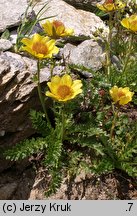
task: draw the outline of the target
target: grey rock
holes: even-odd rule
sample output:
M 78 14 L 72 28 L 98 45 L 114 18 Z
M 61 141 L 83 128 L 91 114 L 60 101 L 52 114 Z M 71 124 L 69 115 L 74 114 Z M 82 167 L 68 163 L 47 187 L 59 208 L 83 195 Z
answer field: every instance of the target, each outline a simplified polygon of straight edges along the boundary
M 32 105 L 36 106 L 39 105 L 39 100 L 38 98 L 36 84 L 31 80 L 36 72 L 37 68 L 36 64 L 36 60 L 33 60 L 27 57 L 23 57 L 15 53 L 9 52 L 4 52 L 6 53 L 1 53 L 0 58 L 0 120 L 2 123 L 0 126 L 1 136 L 5 136 L 7 132 L 11 132 L 22 131 L 28 121 L 29 120 L 23 117 L 28 116 L 24 113 L 28 113 Z M 50 77 L 50 67 L 46 67 L 41 70 L 41 83 L 48 81 Z M 53 74 L 60 74 L 63 69 L 60 65 L 54 68 Z M 7 109 L 4 108 L 7 107 Z M 1 145 L 1 139 L 0 142 Z
M 0 142 L 0 146 L 8 146 L 13 144 L 29 136 L 34 133 L 34 131 L 31 126 L 29 118 L 29 112 L 31 108 L 37 109 L 40 105 L 40 104 L 37 92 L 36 84 L 31 80 L 36 72 L 36 61 L 28 58 L 27 57 L 23 57 L 17 54 L 9 52 L 5 52 L 0 55 L 0 120 L 1 122 L 0 127 L 1 137 Z
M 0 148 L 5 148 L 3 149 L 9 148 L 15 144 L 28 137 L 35 133 L 34 129 L 33 129 L 30 121 L 29 116 L 30 109 L 39 109 L 41 108 L 37 92 L 36 84 L 32 80 L 33 76 L 36 71 L 36 61 L 28 58 L 27 57 L 23 57 L 17 54 L 8 51 L 1 53 L 0 58 L 0 123 L 1 121 L 0 128 Z M 11 163 L 2 159 L 0 161 L 1 166 L 0 167 L 0 172 L 11 165 Z
M 12 47 L 12 43 L 8 40 L 4 39 L 0 39 L 0 51 L 4 51 L 8 50 Z
M 14 30 L 10 32 L 10 38 L 9 39 L 12 44 L 16 44 L 17 36 L 17 30 Z
M 0 131 L 0 136 L 4 136 L 5 135 L 5 131 L 3 130 Z
M 51 75 L 50 71 L 50 67 L 46 67 L 42 69 L 41 70 L 40 82 L 42 82 L 40 83 L 50 80 Z M 57 65 L 59 66 L 55 66 L 53 70 L 53 76 L 56 75 L 61 75 L 64 68 L 65 67 L 61 66 Z
M 120 61 L 117 56 L 113 55 L 112 57 L 111 55 L 111 60 L 115 67 L 117 67 L 118 71 L 119 70 L 121 69 L 121 65 Z
M 31 80 L 36 72 L 36 60 L 31 59 L 25 56 L 24 57 L 18 54 L 7 51 L 0 53 L 0 123 L 0 147 L 8 148 L 30 136 L 36 132 L 33 129 L 30 121 L 29 116 L 30 109 L 40 109 L 41 107 L 38 96 L 36 84 Z M 48 5 L 49 9 L 42 15 L 45 17 L 57 15 L 54 19 L 58 19 L 62 21 L 69 28 L 74 28 L 76 36 L 81 34 L 88 36 L 88 35 L 92 36 L 92 33 L 99 27 L 105 28 L 105 26 L 101 19 L 92 13 L 81 10 L 76 9 L 62 0 L 51 0 Z M 65 47 L 63 52 L 66 59 L 69 63 L 78 64 L 92 69 L 97 70 L 101 67 L 101 56 L 103 55 L 103 51 L 101 47 L 95 41 L 91 40 L 87 40 L 78 45 L 79 46 L 70 45 L 66 45 L 66 50 L 65 52 Z M 19 16 L 24 12 L 26 8 L 26 4 L 27 0 L 23 0 L 12 2 L 9 0 L 4 1 L 0 2 L 0 8 L 2 12 L 0 16 L 0 31 L 4 31 L 5 28 L 10 27 L 14 25 L 18 25 L 19 21 Z M 41 79 L 42 87 L 45 87 L 45 82 L 49 81 L 50 75 L 50 67 L 46 67 L 41 70 Z M 41 0 L 34 9 L 36 13 L 40 10 L 47 1 L 45 0 Z M 59 74 L 63 73 L 63 66 L 58 66 L 54 68 L 53 74 Z M 7 162 L 0 161 L 2 165 L 0 168 L 2 170 L 11 163 Z M 3 12 L 2 7 L 6 7 L 7 12 Z M 9 21 L 11 14 L 14 20 Z M 68 59 L 68 52 L 70 49 L 70 55 Z M 18 4 L 18 7 L 15 5 Z M 69 50 L 67 47 L 69 46 Z
M 74 30 L 74 34 L 76 35 L 80 35 L 91 36 L 93 32 L 95 32 L 97 28 L 101 28 L 105 29 L 106 27 L 102 20 L 93 13 L 88 12 L 83 10 L 78 10 L 72 6 L 61 0 L 55 1 L 57 0 L 51 0 L 50 2 L 49 0 L 48 8 L 42 17 L 46 17 L 55 16 L 53 19 L 61 20 L 65 25 L 66 27 L 75 29 Z M 36 13 L 38 12 L 47 1 L 45 0 L 41 0 L 36 6 L 34 9 Z M 43 20 L 42 23 L 44 22 Z
M 63 56 L 63 58 L 64 58 L 67 63 L 70 57 L 71 53 L 73 50 L 74 48 L 75 50 L 76 46 L 69 43 L 68 43 L 63 47 L 65 48 L 61 49 L 59 55 L 60 53 L 60 57 Z
M 78 10 L 72 6 L 62 0 L 58 0 L 58 1 L 54 0 L 50 0 L 45 9 L 47 9 L 46 10 L 40 18 L 55 16 L 55 17 L 51 19 L 57 19 L 62 21 L 65 25 L 66 27 L 75 29 L 74 30 L 74 34 L 76 35 L 80 35 L 91 36 L 93 32 L 95 32 L 98 27 L 101 28 L 105 29 L 106 27 L 102 20 L 93 13 L 88 12 L 83 10 Z M 21 21 L 21 16 L 25 11 L 27 7 L 27 0 L 15 0 L 14 3 L 9 0 L 3 1 L 5 0 L 0 1 L 0 9 L 2 12 L 0 15 L 0 32 L 4 31 L 6 28 L 10 28 L 10 27 L 19 25 Z M 47 0 L 40 0 L 42 1 L 38 1 L 37 5 L 34 8 L 34 13 L 38 13 L 43 6 L 47 3 Z M 16 39 L 16 32 L 13 32 L 10 38 L 13 44 L 15 43 Z M 43 19 L 42 24 L 44 21 Z
M 36 60 L 31 59 L 25 56 L 22 56 L 18 54 L 7 51 L 0 54 L 0 123 L 1 121 L 0 128 L 0 148 L 4 148 L 4 149 L 8 148 L 30 136 L 36 132 L 32 127 L 31 122 L 29 116 L 30 109 L 40 110 L 41 106 L 38 95 L 37 90 L 37 86 L 32 80 L 37 69 L 37 64 Z M 47 66 L 41 70 L 41 76 L 40 78 L 43 90 L 45 89 L 46 82 L 50 79 L 50 68 Z M 4 162 L 0 160 L 0 164 L 3 164 L 0 167 L 0 172 L 6 167 L 8 167 L 10 163 L 8 161 Z M 60 65 L 54 68 L 53 74 L 60 74 L 63 68 Z
M 81 65 L 87 68 L 91 69 L 95 71 L 99 70 L 102 66 L 102 62 L 104 61 L 104 57 L 103 48 L 95 41 L 91 39 L 92 40 L 87 40 L 83 42 L 79 45 L 78 46 L 74 46 L 69 44 L 65 45 L 63 52 L 63 54 L 68 61 L 69 64 L 74 64 Z M 68 59 L 67 57 L 68 54 Z
M 27 5 L 27 0 L 14 0 L 14 2 L 10 0 L 1 0 L 0 3 L 0 32 L 2 32 L 7 28 L 19 25 L 19 24 L 21 21 L 21 15 L 25 12 Z
M 0 131 L 4 131 L 4 135 L 2 139 L 0 141 L 0 146 L 4 142 L 7 136 L 7 134 L 12 132 L 16 133 L 18 131 L 20 134 L 23 130 L 23 128 L 27 127 L 28 129 L 28 122 L 29 122 L 28 118 L 27 118 L 30 107 L 30 102 L 35 105 L 38 104 L 35 100 L 35 104 L 33 101 L 34 101 L 33 94 L 29 102 L 29 94 L 32 94 L 36 88 L 35 84 L 32 81 L 33 74 L 30 71 L 29 65 L 27 65 L 24 59 L 20 55 L 13 53 L 9 52 L 5 52 L 0 55 L 0 69 L 1 67 L 0 74 L 0 120 L 2 123 L 0 126 Z M 30 60 L 31 62 L 34 60 Z M 22 127 L 22 129 L 18 129 Z M 29 130 L 28 132 L 28 136 L 29 134 Z
M 18 185 L 16 182 L 12 182 L 14 183 L 8 183 L 0 187 L 0 200 L 9 200 L 12 196 L 16 189 Z
M 74 6 L 75 8 L 89 11 L 93 11 L 96 6 L 96 4 L 102 2 L 102 0 L 64 0 L 65 2 L 69 4 Z

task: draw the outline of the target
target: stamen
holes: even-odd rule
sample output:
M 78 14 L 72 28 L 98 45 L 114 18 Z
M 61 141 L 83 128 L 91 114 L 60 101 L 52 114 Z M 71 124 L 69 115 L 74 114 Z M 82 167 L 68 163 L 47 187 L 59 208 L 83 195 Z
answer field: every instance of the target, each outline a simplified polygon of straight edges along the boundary
M 48 53 L 48 49 L 46 45 L 40 42 L 35 42 L 32 47 L 32 50 L 36 52 L 38 54 L 39 53 L 45 55 Z
M 125 94 L 125 93 L 121 91 L 118 92 L 118 96 L 119 98 L 126 95 Z
M 63 99 L 68 96 L 71 95 L 72 95 L 72 91 L 71 91 L 70 87 L 69 87 L 65 85 L 61 85 L 60 87 L 59 85 L 57 92 L 61 99 Z
M 62 26 L 65 28 L 63 23 L 60 21 L 55 20 L 54 22 L 53 20 L 53 24 L 57 29 L 57 27 Z

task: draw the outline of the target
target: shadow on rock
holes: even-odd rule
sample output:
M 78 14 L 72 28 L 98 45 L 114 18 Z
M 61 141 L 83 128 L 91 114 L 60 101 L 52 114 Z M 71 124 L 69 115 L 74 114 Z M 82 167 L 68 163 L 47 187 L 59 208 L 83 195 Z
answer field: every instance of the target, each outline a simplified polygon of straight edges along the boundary
M 30 195 L 30 193 L 34 183 L 36 174 L 34 169 L 32 168 L 32 164 L 25 160 L 23 160 L 23 161 L 15 163 L 9 168 L 1 173 L 0 180 L 0 200 L 28 200 Z

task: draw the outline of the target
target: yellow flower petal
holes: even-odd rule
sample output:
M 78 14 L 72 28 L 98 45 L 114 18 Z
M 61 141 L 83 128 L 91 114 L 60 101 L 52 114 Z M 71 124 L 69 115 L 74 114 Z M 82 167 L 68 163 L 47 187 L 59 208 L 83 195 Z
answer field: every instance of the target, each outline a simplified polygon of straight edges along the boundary
M 51 40 L 48 36 L 44 37 L 46 36 L 42 36 L 42 41 L 43 43 L 47 43 L 51 41 L 55 44 L 55 40 Z
M 47 20 L 43 25 L 42 23 L 42 27 L 47 35 L 51 37 L 56 39 L 58 38 L 72 35 L 74 31 L 73 29 L 67 29 L 61 21 L 55 20 L 51 21 Z
M 47 44 L 49 51 L 50 52 L 54 54 L 57 54 L 59 52 L 59 48 L 55 46 L 56 41 L 52 39 L 53 40 L 49 40 L 47 43 Z
M 52 36 L 52 26 L 49 20 L 47 20 L 43 25 L 42 23 L 42 27 L 47 34 L 48 36 Z
M 46 92 L 46 96 L 51 97 L 57 100 L 58 100 L 58 99 L 57 95 L 54 94 L 48 91 Z
M 103 6 L 106 12 L 107 11 L 112 11 L 116 9 L 115 5 L 111 3 L 111 5 L 109 2 L 108 4 L 104 4 Z
M 39 59 L 50 58 L 52 58 L 53 55 L 58 53 L 59 51 L 58 47 L 55 46 L 55 40 L 50 40 L 50 38 L 48 37 L 42 36 L 38 34 L 34 34 L 30 39 L 28 38 L 24 38 L 20 41 L 26 46 L 21 46 L 22 50 L 26 51 L 32 55 Z
M 41 41 L 43 38 L 44 37 L 40 35 L 36 33 L 35 33 L 32 38 L 32 41 L 33 43 Z
M 72 84 L 72 78 L 67 74 L 65 74 L 62 78 L 60 84 L 60 85 L 64 85 L 71 86 Z
M 81 80 L 78 80 L 72 81 L 72 78 L 67 74 L 66 74 L 61 77 L 57 76 L 52 77 L 51 82 L 49 82 L 47 83 L 50 90 L 50 92 L 48 91 L 47 90 L 46 95 L 55 99 L 59 101 L 60 102 L 65 102 L 72 99 L 77 95 L 81 93 L 82 91 L 81 86 L 82 88 L 82 84 Z
M 65 31 L 66 35 L 73 35 L 74 31 L 73 29 L 66 29 Z
M 53 78 L 52 76 L 51 82 L 48 82 L 47 84 L 50 89 L 50 91 L 54 94 L 56 94 L 58 86 L 59 86 L 61 78 L 58 76 L 54 76 Z
M 119 105 L 124 105 L 131 101 L 132 101 L 132 97 L 134 93 L 130 91 L 128 87 L 122 88 L 123 87 L 117 88 L 119 87 L 115 86 L 111 88 L 109 92 L 111 97 L 113 98 L 111 99 L 115 102 L 113 103 L 119 103 Z
M 126 28 L 131 31 L 136 33 L 137 31 L 137 14 L 134 14 L 129 17 L 122 19 L 121 24 Z
M 73 81 L 72 89 L 73 88 L 74 89 L 81 88 L 82 87 L 82 83 L 81 80 L 77 80 Z
M 118 88 L 119 87 L 115 86 L 109 91 L 112 98 L 114 102 L 117 102 L 118 100 Z
M 52 77 L 51 81 L 52 85 L 56 85 L 57 84 L 58 85 L 60 83 L 61 79 L 57 74 L 56 76 Z
M 130 96 L 126 96 L 122 98 L 121 98 L 119 102 L 120 105 L 124 105 L 131 101 L 131 97 Z
M 21 41 L 23 44 L 29 47 L 33 46 L 32 45 L 32 41 L 31 40 L 27 38 L 23 38 Z
M 30 47 L 26 46 L 22 46 L 21 49 L 23 51 L 27 51 L 27 52 L 32 54 L 33 56 L 32 51 L 32 49 Z
M 60 26 L 56 28 L 56 33 L 59 37 L 60 36 L 65 32 L 65 27 L 64 26 Z
M 57 54 L 59 52 L 59 48 L 55 46 L 54 47 L 52 51 L 53 54 Z
M 107 0 L 102 4 L 97 3 L 96 6 L 101 10 L 107 12 L 115 11 L 116 10 L 123 9 L 126 5 L 126 4 L 119 0 L 116 0 L 115 2 L 112 0 Z
M 97 3 L 96 5 L 100 10 L 105 11 L 105 9 L 102 4 Z
M 73 98 L 77 95 L 81 93 L 82 93 L 82 89 L 79 89 L 75 90 L 75 91 L 73 95 Z
M 121 22 L 121 23 L 125 28 L 129 29 L 129 22 L 127 18 L 124 18 Z

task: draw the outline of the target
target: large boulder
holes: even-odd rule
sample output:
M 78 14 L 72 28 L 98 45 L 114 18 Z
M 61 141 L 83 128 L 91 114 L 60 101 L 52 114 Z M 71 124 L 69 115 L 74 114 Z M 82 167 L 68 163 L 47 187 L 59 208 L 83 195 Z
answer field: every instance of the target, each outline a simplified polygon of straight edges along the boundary
M 32 127 L 29 117 L 30 109 L 34 108 L 36 110 L 41 108 L 37 92 L 37 86 L 32 80 L 34 73 L 36 73 L 36 60 L 17 54 L 7 50 L 12 48 L 12 44 L 8 40 L 1 39 L 0 42 L 0 108 L 0 148 L 9 148 L 22 140 L 34 134 L 35 132 Z M 67 27 L 74 28 L 75 35 L 83 35 L 92 37 L 93 32 L 99 27 L 102 28 L 106 28 L 102 20 L 94 14 L 83 10 L 78 10 L 62 0 L 51 0 L 46 7 L 47 9 L 42 17 L 48 17 L 56 15 L 55 19 L 61 20 Z M 96 70 L 100 69 L 103 60 L 100 58 L 103 54 L 101 46 L 92 39 L 90 40 L 86 40 L 78 45 L 71 44 L 70 58 L 68 63 L 81 65 Z M 10 28 L 19 24 L 21 15 L 25 10 L 27 6 L 27 0 L 14 1 L 14 2 L 6 0 L 0 2 L 1 17 L 0 22 L 0 31 L 4 31 L 6 28 Z M 45 86 L 45 82 L 49 80 L 50 75 L 50 71 L 48 67 L 44 67 L 41 72 L 41 83 Z M 40 0 L 34 9 L 36 13 L 42 8 L 47 1 L 45 0 Z M 69 44 L 66 44 L 62 51 L 68 60 L 67 52 L 69 51 Z M 54 74 L 59 74 L 63 69 L 62 65 L 54 69 Z M 1 164 L 0 171 L 6 167 L 6 163 L 0 161 Z M 13 29 L 16 33 L 16 28 Z
M 47 6 L 44 8 L 46 9 L 42 16 L 42 17 L 46 17 L 55 16 L 54 19 L 58 19 L 64 22 L 67 27 L 69 27 L 74 28 L 75 32 L 75 34 L 90 35 L 99 27 L 105 28 L 105 26 L 101 19 L 94 14 L 83 10 L 78 10 L 72 6 L 68 4 L 62 0 L 57 0 L 59 1 L 53 0 L 48 1 L 46 0 L 40 0 L 42 1 L 38 1 L 38 2 L 34 8 L 34 11 L 37 12 L 48 2 Z M 13 5 L 13 2 L 9 0 L 1 0 L 0 3 L 0 9 L 1 13 L 0 18 L 0 32 L 2 32 L 7 28 L 11 28 L 11 27 L 19 25 L 21 21 L 21 18 L 27 7 L 27 0 L 15 0 Z
M 30 126 L 29 113 L 30 107 L 36 107 L 40 104 L 37 95 L 36 86 L 32 80 L 34 70 L 36 70 L 35 65 L 36 67 L 36 62 L 32 60 L 29 60 L 25 57 L 21 57 L 20 55 L 10 52 L 5 52 L 0 55 L 0 123 L 1 121 L 0 128 L 0 146 L 4 145 L 5 147 L 12 145 L 17 142 L 23 139 L 32 134 L 32 130 Z
M 33 133 L 32 129 L 30 126 L 30 121 L 28 117 L 30 108 L 36 108 L 40 106 L 35 84 L 32 81 L 33 74 L 36 72 L 36 61 L 22 56 L 14 53 L 6 51 L 0 54 L 0 119 L 1 123 L 0 128 L 0 135 L 2 139 L 0 141 L 0 145 L 12 145 L 17 142 L 29 136 Z M 104 24 L 101 19 L 92 13 L 81 10 L 78 10 L 68 4 L 62 0 L 51 0 L 46 7 L 49 7 L 43 15 L 45 17 L 49 16 L 56 15 L 55 19 L 58 19 L 65 23 L 66 27 L 74 28 L 76 36 L 80 34 L 87 36 L 92 36 L 92 33 L 99 27 L 105 28 Z M 101 62 L 102 60 L 98 57 L 103 55 L 102 48 L 95 41 L 91 40 L 87 40 L 76 46 L 72 45 L 69 63 L 79 64 L 92 69 L 97 70 L 101 67 Z M 0 7 L 8 5 L 6 9 L 7 13 L 2 11 L 3 14 L 4 12 L 3 19 L 5 15 L 5 23 L 0 22 L 1 29 L 3 30 L 9 26 L 16 25 L 18 20 L 19 15 L 25 11 L 27 5 L 25 0 L 15 1 L 13 5 L 13 3 L 8 4 L 9 0 L 5 0 L 2 5 L 0 2 Z M 47 81 L 49 76 L 49 69 L 45 68 L 41 73 L 41 78 L 42 82 Z M 36 14 L 47 2 L 46 0 L 37 1 L 38 3 L 35 8 Z M 8 41 L 1 40 L 1 50 L 5 51 L 4 50 L 11 48 L 11 44 L 8 44 Z M 12 11 L 12 15 L 14 18 L 11 23 L 7 21 L 10 17 L 10 11 Z M 62 69 L 55 68 L 55 73 L 59 73 Z M 66 50 L 67 45 L 66 44 L 63 52 L 65 56 Z M 3 44 L 7 44 L 4 49 Z M 18 10 L 20 9 L 23 4 L 22 10 Z M 17 8 L 15 6 L 16 4 L 19 6 Z M 11 9 L 14 7 L 15 11 Z M 7 22 L 8 24 L 4 24 Z
M 0 54 L 0 123 L 1 121 L 0 128 L 0 149 L 5 149 L 11 147 L 22 140 L 26 139 L 32 135 L 36 132 L 33 128 L 30 119 L 29 114 L 31 109 L 41 110 L 41 106 L 38 95 L 37 89 L 37 85 L 33 81 L 34 74 L 36 74 L 37 64 L 36 60 L 31 59 L 27 57 L 14 53 L 7 51 Z M 46 83 L 49 79 L 50 75 L 50 70 L 48 65 L 41 70 L 41 77 L 40 79 L 43 90 L 45 89 Z M 63 68 L 58 66 L 54 68 L 53 74 L 60 74 Z M 0 172 L 10 164 L 4 161 L 4 162 L 0 160 L 0 164 L 3 164 L 3 166 L 0 166 Z
M 91 11 L 95 10 L 96 4 L 102 2 L 102 0 L 64 0 L 64 1 L 78 9 L 87 10 L 87 11 Z
M 77 46 L 75 46 L 71 44 L 66 44 L 63 50 L 62 49 L 62 53 L 64 57 L 69 64 L 79 65 L 80 66 L 84 66 L 84 67 L 95 71 L 99 70 L 102 66 L 103 61 L 104 63 L 105 58 L 103 48 L 97 42 L 92 39 L 88 40 L 86 40 L 81 43 Z
M 87 11 L 82 10 L 78 10 L 72 6 L 61 0 L 55 1 L 57 0 L 50 0 L 47 6 L 48 8 L 46 11 L 42 16 L 43 18 L 46 17 L 55 16 L 53 19 L 61 20 L 67 27 L 72 28 L 74 29 L 75 35 L 79 35 L 92 36 L 93 32 L 95 32 L 98 28 L 102 28 L 105 29 L 106 27 L 102 20 L 93 13 L 91 13 Z M 47 1 L 45 0 L 41 0 L 34 8 L 35 12 L 37 13 Z
M 15 1 L 7 0 L 1 0 L 0 3 L 0 32 L 6 31 L 4 30 L 7 28 L 15 26 L 18 26 L 21 21 L 21 16 L 25 11 L 27 7 L 27 0 L 13 0 Z
M 0 128 L 0 146 L 4 145 L 4 147 L 12 145 L 29 136 L 33 134 L 35 130 L 33 130 L 30 122 L 29 115 L 30 109 L 40 109 L 41 105 L 40 104 L 36 85 L 33 81 L 34 74 L 36 74 L 37 66 L 36 60 L 34 60 L 24 56 L 24 57 L 18 54 L 7 51 L 0 55 L 0 123 L 1 121 Z M 48 66 L 41 69 L 41 78 L 40 80 L 42 85 L 46 86 L 46 81 L 48 81 L 50 76 L 50 70 Z M 58 67 L 55 67 L 53 73 L 54 74 L 59 74 L 62 68 Z
M 0 39 L 0 51 L 4 51 L 8 50 L 12 48 L 12 43 L 8 40 L 4 39 Z

